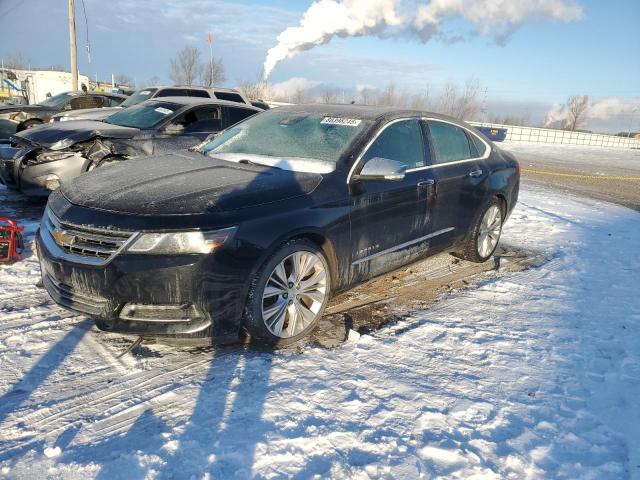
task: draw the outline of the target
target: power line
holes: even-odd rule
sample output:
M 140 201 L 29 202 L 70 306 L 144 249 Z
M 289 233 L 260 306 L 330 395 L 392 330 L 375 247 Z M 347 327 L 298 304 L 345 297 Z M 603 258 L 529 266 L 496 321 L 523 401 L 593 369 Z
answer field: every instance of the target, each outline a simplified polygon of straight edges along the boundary
M 87 15 L 85 5 L 85 1 L 81 0 L 84 17 L 85 21 L 86 35 L 86 46 L 88 61 L 89 64 L 91 64 L 91 52 L 90 47 L 89 32 Z
M 0 17 L 3 17 L 23 4 L 25 0 L 19 0 L 19 2 L 15 5 L 14 6 L 9 8 L 0 14 Z

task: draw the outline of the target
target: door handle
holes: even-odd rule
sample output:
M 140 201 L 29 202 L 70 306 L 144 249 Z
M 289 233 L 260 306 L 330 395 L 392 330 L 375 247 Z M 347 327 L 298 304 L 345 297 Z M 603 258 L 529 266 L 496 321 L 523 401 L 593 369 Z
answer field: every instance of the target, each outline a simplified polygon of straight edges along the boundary
M 476 178 L 482 176 L 483 172 L 481 169 L 470 171 L 468 175 L 471 177 Z
M 429 180 L 422 181 L 417 184 L 418 187 L 422 187 L 421 188 L 435 185 L 435 180 L 431 179 L 427 179 Z
M 417 183 L 418 190 L 426 192 L 426 197 L 428 201 L 429 201 L 435 197 L 437 192 L 436 187 L 436 181 L 433 179 L 427 179 Z

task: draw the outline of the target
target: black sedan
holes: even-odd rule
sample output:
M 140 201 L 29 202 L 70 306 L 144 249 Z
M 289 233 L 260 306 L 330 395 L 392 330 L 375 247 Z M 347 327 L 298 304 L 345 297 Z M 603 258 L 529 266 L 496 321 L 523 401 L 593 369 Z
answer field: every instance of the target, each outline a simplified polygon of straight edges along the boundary
M 138 157 L 189 148 L 199 143 L 209 135 L 261 111 L 257 107 L 212 99 L 184 97 L 168 97 L 156 100 L 149 100 L 116 112 L 103 121 L 73 121 L 52 123 L 20 132 L 12 137 L 12 148 L 0 148 L 0 180 L 10 188 L 17 189 L 30 196 L 46 196 L 62 184 L 82 174 L 95 168 Z
M 92 172 L 66 184 L 51 195 L 37 238 L 44 286 L 55 301 L 66 308 L 91 315 L 100 329 L 149 337 L 211 339 L 218 343 L 234 341 L 247 332 L 252 342 L 288 345 L 306 336 L 320 319 L 330 296 L 374 276 L 445 250 L 479 263 L 489 259 L 499 242 L 502 226 L 517 202 L 519 183 L 519 164 L 471 127 L 454 119 L 424 112 L 350 106 L 290 106 L 267 111 L 226 130 L 195 152 L 168 154 Z
M 66 92 L 50 97 L 38 104 L 28 105 L 18 105 L 0 106 L 0 119 L 10 120 L 14 126 L 16 133 L 26 129 L 49 122 L 52 116 L 58 113 L 66 111 L 110 107 L 115 107 L 121 104 L 128 97 L 124 95 L 100 92 L 87 92 L 80 91 L 76 92 Z

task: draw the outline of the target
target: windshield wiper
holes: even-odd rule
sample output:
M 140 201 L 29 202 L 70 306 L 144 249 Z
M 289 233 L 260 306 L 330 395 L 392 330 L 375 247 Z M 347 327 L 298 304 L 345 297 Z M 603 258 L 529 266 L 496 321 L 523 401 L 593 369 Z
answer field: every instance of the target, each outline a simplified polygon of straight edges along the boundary
M 237 162 L 237 163 L 250 165 L 253 166 L 262 166 L 281 169 L 280 168 L 274 165 L 273 165 L 262 163 L 258 163 L 248 159 L 242 159 Z

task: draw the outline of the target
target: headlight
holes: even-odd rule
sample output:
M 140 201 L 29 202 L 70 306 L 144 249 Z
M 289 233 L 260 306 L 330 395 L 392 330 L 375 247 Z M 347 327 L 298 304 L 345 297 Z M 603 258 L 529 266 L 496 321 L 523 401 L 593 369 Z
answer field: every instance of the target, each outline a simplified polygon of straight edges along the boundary
M 58 141 L 51 145 L 49 149 L 52 150 L 60 150 L 68 147 L 74 144 L 74 140 L 70 139 L 66 138 L 68 139 L 63 139 Z
M 168 233 L 149 233 L 141 234 L 127 250 L 127 253 L 144 254 L 208 254 L 220 247 L 232 238 L 238 227 L 232 227 L 224 229 L 213 231 L 176 232 Z

